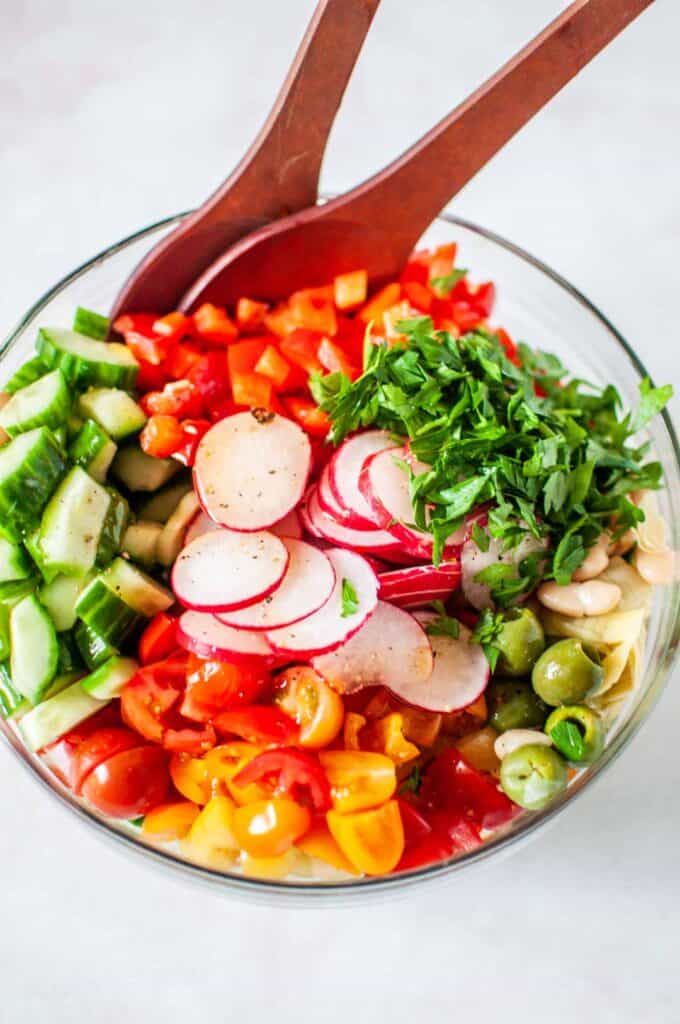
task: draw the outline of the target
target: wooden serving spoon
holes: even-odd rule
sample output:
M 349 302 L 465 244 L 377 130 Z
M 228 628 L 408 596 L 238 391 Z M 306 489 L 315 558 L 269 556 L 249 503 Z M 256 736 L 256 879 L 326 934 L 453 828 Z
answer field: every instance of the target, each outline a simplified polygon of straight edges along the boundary
M 241 240 L 219 258 L 186 293 L 179 308 L 189 312 L 205 301 L 228 305 L 244 295 L 271 300 L 283 298 L 299 288 L 327 283 L 336 274 L 365 267 L 374 286 L 397 275 L 424 230 L 444 206 L 507 141 L 653 0 L 576 0 L 490 79 L 392 164 L 358 187 L 324 205 L 312 207 L 275 222 Z
M 380 0 L 320 0 L 269 117 L 248 152 L 218 190 L 149 253 L 126 282 L 113 305 L 112 319 L 124 312 L 171 310 L 198 275 L 236 240 L 264 224 L 316 203 L 319 175 L 327 140 L 348 81 Z

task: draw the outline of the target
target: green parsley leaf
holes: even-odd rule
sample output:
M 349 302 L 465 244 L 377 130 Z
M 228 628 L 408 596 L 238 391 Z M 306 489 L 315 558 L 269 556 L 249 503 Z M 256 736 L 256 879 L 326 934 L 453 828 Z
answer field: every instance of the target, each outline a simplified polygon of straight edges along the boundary
M 435 636 L 448 636 L 454 639 L 458 638 L 460 631 L 460 624 L 458 620 L 448 615 L 442 601 L 435 601 L 431 603 L 437 613 L 437 617 L 433 619 L 425 625 L 425 631 L 428 635 Z
M 359 603 L 357 593 L 355 587 L 348 578 L 343 578 L 341 589 L 342 606 L 341 617 L 348 617 L 356 613 L 359 608 Z
M 429 281 L 430 286 L 441 299 L 447 297 L 458 282 L 465 277 L 468 272 L 467 269 L 460 269 L 454 268 L 447 275 L 433 278 Z
M 582 760 L 585 750 L 585 742 L 580 729 L 575 723 L 564 718 L 551 729 L 550 736 L 556 748 L 570 760 L 575 761 Z
M 480 551 L 485 553 L 489 550 L 490 542 L 490 537 L 476 521 L 472 528 L 472 538 Z
M 640 401 L 631 423 L 630 432 L 635 433 L 642 428 L 664 409 L 673 394 L 673 387 L 669 384 L 658 388 L 653 387 L 649 378 L 644 378 L 639 384 Z
M 400 787 L 400 792 L 412 792 L 418 795 L 422 782 L 422 772 L 419 765 L 415 765 L 411 770 L 408 776 L 402 783 Z
M 483 609 L 471 637 L 472 641 L 479 644 L 483 650 L 492 672 L 495 670 L 500 651 L 495 645 L 494 641 L 503 627 L 504 617 L 502 613 L 494 612 L 490 609 Z

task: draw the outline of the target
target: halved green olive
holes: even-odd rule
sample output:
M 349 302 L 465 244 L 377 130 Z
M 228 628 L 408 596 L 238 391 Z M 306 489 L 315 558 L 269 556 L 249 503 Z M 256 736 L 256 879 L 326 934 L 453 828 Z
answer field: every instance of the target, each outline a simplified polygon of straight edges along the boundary
M 537 695 L 528 682 L 517 680 L 494 680 L 489 686 L 486 692 L 487 703 L 489 710 L 489 724 L 499 732 L 520 728 L 542 727 L 549 710 L 547 706 Z
M 537 616 L 528 608 L 509 610 L 505 616 L 505 620 L 494 642 L 494 646 L 500 651 L 496 668 L 499 675 L 517 677 L 528 675 L 537 659 L 545 648 L 545 638 L 542 626 Z
M 552 706 L 579 703 L 592 691 L 600 685 L 605 675 L 596 652 L 590 649 L 586 650 L 580 640 L 570 638 L 558 641 L 546 649 L 534 666 L 532 673 L 532 684 L 535 691 L 543 701 Z
M 546 806 L 558 795 L 566 789 L 568 781 L 568 770 L 565 762 L 558 752 L 551 747 L 537 744 L 529 744 L 518 748 L 504 758 L 501 764 L 500 779 L 502 788 L 508 797 L 520 806 L 530 810 L 538 810 Z
M 570 760 L 583 763 L 590 763 L 596 760 L 604 749 L 605 733 L 600 717 L 591 709 L 583 705 L 565 705 L 554 710 L 546 721 L 544 728 L 545 733 L 550 736 L 556 748 Z

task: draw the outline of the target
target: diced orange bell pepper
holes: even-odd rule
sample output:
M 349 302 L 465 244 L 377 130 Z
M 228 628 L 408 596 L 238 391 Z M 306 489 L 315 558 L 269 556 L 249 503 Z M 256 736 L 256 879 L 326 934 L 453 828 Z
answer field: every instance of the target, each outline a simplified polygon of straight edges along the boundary
M 366 301 L 368 279 L 366 270 L 362 269 L 336 276 L 334 280 L 334 299 L 336 307 L 341 310 L 350 309 L 357 307 Z
M 318 348 L 323 336 L 318 331 L 314 331 L 303 328 L 298 328 L 280 340 L 280 350 L 287 360 L 302 369 L 308 374 L 316 372 L 323 372 L 323 367 L 318 357 Z
M 255 366 L 255 372 L 268 378 L 271 380 L 275 388 L 280 389 L 284 388 L 291 377 L 293 373 L 293 368 L 289 362 L 281 354 L 274 345 L 267 345 L 267 346 Z
M 320 409 L 314 402 L 309 399 L 296 396 L 288 396 L 283 399 L 284 406 L 290 417 L 300 424 L 307 433 L 314 437 L 325 438 L 331 426 L 331 422 L 326 413 Z
M 225 309 L 216 306 L 210 303 L 205 303 L 192 315 L 196 331 L 201 339 L 211 343 L 220 345 L 224 344 L 228 345 L 238 337 L 238 329 L 228 315 Z
M 181 424 L 176 417 L 169 415 L 153 415 L 146 424 L 140 436 L 140 443 L 142 450 L 147 454 L 159 458 L 166 458 L 172 455 L 184 442 L 184 432 Z
M 359 375 L 358 369 L 353 366 L 342 349 L 328 338 L 324 336 L 319 344 L 317 352 L 318 360 L 329 373 L 337 372 L 341 372 L 353 380 Z
M 333 303 L 333 293 L 331 288 L 330 298 L 325 299 L 318 296 L 318 290 L 307 290 L 296 292 L 290 297 L 289 306 L 292 317 L 297 327 L 319 332 L 326 335 L 333 336 L 337 333 L 337 320 L 336 313 Z
M 433 300 L 433 294 L 426 286 L 417 281 L 410 281 L 402 285 L 404 295 L 410 304 L 418 310 L 426 314 L 431 311 Z
M 200 807 L 189 801 L 179 801 L 158 805 L 146 814 L 142 827 L 142 834 L 155 840 L 170 841 L 184 838 L 188 833 L 194 822 L 200 813 Z
M 390 798 L 396 789 L 396 775 L 394 763 L 385 755 L 373 752 L 340 750 L 336 751 L 327 750 L 319 752 L 319 759 L 331 785 L 331 794 L 334 808 L 338 811 L 345 813 L 377 806 Z
M 243 297 L 238 300 L 236 307 L 236 319 L 238 326 L 241 331 L 251 331 L 260 328 L 264 322 L 264 318 L 268 311 L 269 307 L 267 303 L 257 301 L 246 297 Z
M 233 825 L 235 810 L 234 802 L 226 795 L 215 795 L 206 805 L 193 823 L 183 844 L 183 849 L 189 858 L 209 867 L 227 869 L 233 865 L 239 853 L 239 845 L 235 837 Z
M 317 819 L 312 824 L 308 832 L 297 842 L 296 847 L 309 856 L 324 862 L 339 870 L 354 874 L 358 874 L 357 870 L 344 854 L 331 834 L 325 821 Z
M 237 373 L 231 375 L 232 393 L 235 404 L 258 408 L 270 409 L 272 400 L 273 390 L 272 380 L 255 372 L 250 373 Z
M 453 270 L 457 253 L 457 247 L 456 243 L 450 243 L 437 247 L 434 251 L 430 263 L 429 280 L 447 276 Z
M 177 342 L 192 332 L 193 323 L 191 318 L 180 312 L 173 312 L 156 320 L 153 325 L 154 332 L 165 339 L 168 343 Z
M 391 800 L 379 808 L 351 814 L 343 814 L 334 810 L 327 812 L 327 821 L 330 832 L 344 854 L 357 870 L 368 875 L 378 875 L 387 873 L 394 869 L 401 858 L 405 845 L 403 824 L 397 801 Z
M 346 712 L 343 730 L 343 742 L 346 750 L 361 750 L 360 734 L 366 723 L 366 718 L 362 715 L 356 712 Z
M 357 315 L 363 322 L 367 323 L 371 321 L 382 323 L 382 316 L 385 311 L 399 301 L 401 294 L 401 285 L 397 282 L 392 282 L 376 293 L 362 308 Z
M 397 765 L 403 764 L 417 758 L 420 754 L 420 749 L 406 738 L 403 731 L 403 719 L 401 714 L 395 712 L 375 721 L 363 731 L 361 739 L 364 749 L 378 752 L 384 754 Z
M 287 798 L 275 797 L 268 800 L 264 800 L 238 807 L 233 813 L 233 827 L 234 835 L 240 847 L 253 857 L 260 858 L 276 857 L 283 854 L 308 831 L 311 823 L 311 815 L 308 809 Z
M 170 774 L 174 785 L 180 794 L 193 803 L 201 805 L 205 804 L 210 800 L 212 789 L 212 783 L 208 773 L 206 762 L 203 758 L 198 758 L 183 754 L 174 754 L 170 761 Z

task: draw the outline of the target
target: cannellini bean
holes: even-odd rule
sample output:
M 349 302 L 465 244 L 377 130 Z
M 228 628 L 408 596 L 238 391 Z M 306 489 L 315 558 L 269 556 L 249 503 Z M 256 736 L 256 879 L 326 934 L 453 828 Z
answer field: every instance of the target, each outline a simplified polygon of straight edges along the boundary
M 539 602 L 556 613 L 575 618 L 605 614 L 613 610 L 621 600 L 622 593 L 618 585 L 600 580 L 587 580 L 589 581 L 561 586 L 554 582 L 543 583 L 538 589 L 537 594 Z
M 607 552 L 610 538 L 608 534 L 603 533 L 595 544 L 591 547 L 582 563 L 573 575 L 573 580 L 577 582 L 587 581 L 596 578 L 607 568 L 609 561 L 609 556 Z
M 639 575 L 648 583 L 652 585 L 669 585 L 675 580 L 675 552 L 667 545 L 663 550 L 652 552 L 644 550 L 638 547 L 634 553 L 632 562 Z
M 621 537 L 616 540 L 611 542 L 608 547 L 608 553 L 610 557 L 618 555 L 622 556 L 626 554 L 632 549 L 636 542 L 636 536 L 633 529 L 628 529 Z
M 535 744 L 550 746 L 552 745 L 551 738 L 543 732 L 538 730 L 524 729 L 511 729 L 499 735 L 496 739 L 494 745 L 494 750 L 497 757 L 502 761 L 507 755 L 524 746 Z

